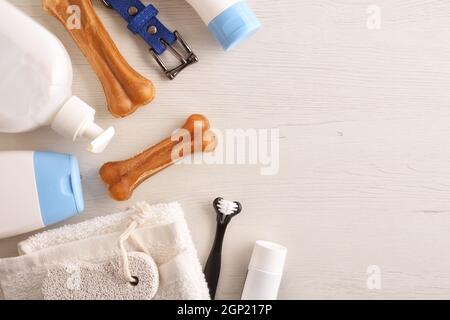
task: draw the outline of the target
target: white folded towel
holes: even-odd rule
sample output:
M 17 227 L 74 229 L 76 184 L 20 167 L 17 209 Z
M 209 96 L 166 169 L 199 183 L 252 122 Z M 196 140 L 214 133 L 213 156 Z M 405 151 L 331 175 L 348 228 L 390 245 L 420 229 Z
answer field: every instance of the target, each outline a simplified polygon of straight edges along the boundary
M 7 299 L 43 299 L 42 284 L 50 269 L 56 265 L 66 264 L 72 265 L 78 261 L 94 263 L 102 263 L 121 254 L 119 243 L 120 236 L 129 226 L 135 218 L 137 213 L 141 214 L 139 224 L 133 232 L 133 237 L 152 257 L 158 266 L 160 277 L 160 286 L 154 299 L 181 299 L 185 300 L 204 299 L 210 299 L 206 282 L 181 206 L 177 203 L 155 205 L 151 206 L 141 202 L 138 206 L 123 212 L 107 216 L 95 218 L 75 225 L 71 225 L 38 234 L 19 244 L 19 257 L 0 259 L 0 297 Z M 125 245 L 126 250 L 130 252 L 140 251 L 133 241 L 127 241 Z

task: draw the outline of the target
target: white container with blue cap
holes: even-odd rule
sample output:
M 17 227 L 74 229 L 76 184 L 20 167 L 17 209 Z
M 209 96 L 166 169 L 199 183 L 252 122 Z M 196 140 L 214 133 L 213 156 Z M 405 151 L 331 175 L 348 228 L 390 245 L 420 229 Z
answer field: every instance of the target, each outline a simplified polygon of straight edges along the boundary
M 244 0 L 186 0 L 198 13 L 213 35 L 227 51 L 232 49 L 237 45 L 255 33 L 261 26 L 260 22 Z
M 74 156 L 56 153 L 25 151 L 6 151 L 0 153 L 0 211 L 0 239 L 10 237 L 39 229 L 62 221 L 80 213 L 84 210 L 84 205 L 80 174 L 78 163 Z

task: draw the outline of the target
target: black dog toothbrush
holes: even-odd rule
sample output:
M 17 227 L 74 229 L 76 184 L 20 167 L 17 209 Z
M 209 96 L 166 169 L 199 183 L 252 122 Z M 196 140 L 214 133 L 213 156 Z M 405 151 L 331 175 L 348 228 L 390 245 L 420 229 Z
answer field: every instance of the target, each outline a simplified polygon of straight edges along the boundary
M 227 227 L 233 217 L 237 216 L 242 211 L 242 207 L 241 203 L 234 201 L 227 201 L 222 198 L 218 198 L 214 200 L 213 206 L 217 214 L 217 229 L 215 238 L 212 249 L 206 264 L 204 272 L 208 285 L 211 298 L 214 300 L 215 298 L 217 288 L 221 269 L 221 261 L 223 241 Z

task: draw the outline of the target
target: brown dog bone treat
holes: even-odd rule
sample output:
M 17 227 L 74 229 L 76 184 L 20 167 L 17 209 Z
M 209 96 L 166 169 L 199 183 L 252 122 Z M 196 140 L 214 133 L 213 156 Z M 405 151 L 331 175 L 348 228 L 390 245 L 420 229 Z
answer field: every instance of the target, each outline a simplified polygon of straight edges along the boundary
M 128 160 L 123 161 L 106 163 L 100 170 L 100 176 L 109 188 L 109 192 L 112 198 L 119 201 L 124 201 L 130 198 L 135 188 L 147 179 L 180 160 L 186 156 L 196 152 L 211 152 L 215 150 L 217 143 L 216 135 L 210 130 L 210 125 L 208 119 L 201 115 L 191 115 L 182 128 L 177 130 L 170 138 L 168 138 L 144 152 Z
M 153 84 L 148 80 L 139 74 L 126 62 L 95 12 L 91 0 L 43 0 L 43 8 L 55 17 L 63 24 L 85 56 L 95 71 L 102 84 L 107 100 L 109 110 L 115 117 L 125 117 L 135 112 L 138 108 L 151 102 L 154 98 L 155 92 Z M 80 18 L 80 22 L 79 29 L 69 23 L 75 18 Z M 72 8 L 79 8 L 79 17 L 73 16 L 77 12 L 70 9 Z

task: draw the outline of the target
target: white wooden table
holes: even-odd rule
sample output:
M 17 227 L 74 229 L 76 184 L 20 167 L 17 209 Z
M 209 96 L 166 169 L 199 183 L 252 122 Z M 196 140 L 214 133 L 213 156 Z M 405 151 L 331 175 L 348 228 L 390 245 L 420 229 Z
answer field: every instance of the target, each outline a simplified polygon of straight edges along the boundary
M 54 32 L 67 47 L 73 60 L 75 73 L 74 92 L 97 109 L 99 122 L 104 126 L 114 125 L 118 134 L 109 149 L 101 155 L 93 156 L 84 151 L 83 144 L 70 145 L 48 129 L 21 135 L 0 135 L 1 150 L 28 149 L 49 150 L 76 154 L 80 162 L 85 192 L 86 213 L 68 222 L 72 223 L 121 210 L 139 200 L 154 202 L 178 201 L 183 205 L 202 264 L 207 259 L 216 224 L 211 203 L 217 195 L 242 201 L 245 210 L 230 226 L 224 249 L 224 261 L 219 296 L 224 299 L 239 298 L 254 241 L 260 239 L 275 241 L 287 246 L 290 250 L 280 297 L 285 299 L 340 298 L 450 298 L 450 58 L 450 2 L 439 0 L 420 1 L 400 0 L 353 1 L 349 0 L 248 0 L 264 25 L 258 34 L 234 51 L 225 53 L 212 38 L 194 11 L 182 0 L 154 0 L 163 21 L 179 30 L 199 55 L 201 62 L 185 71 L 172 83 L 163 78 L 143 42 L 130 36 L 121 18 L 97 3 L 98 11 L 128 61 L 144 75 L 153 80 L 158 90 L 156 101 L 127 119 L 117 121 L 105 110 L 105 100 L 100 84 L 84 58 L 59 23 L 41 10 L 39 0 L 10 0 Z M 205 113 L 216 128 L 277 128 L 281 129 L 280 150 L 281 171 L 276 176 L 261 176 L 258 166 L 177 166 L 157 175 L 139 188 L 131 202 L 117 203 L 109 199 L 97 173 L 103 162 L 126 158 L 164 138 L 191 113 Z M 368 290 L 366 269 L 373 264 L 381 269 L 381 290 Z M 0 241 L 0 256 L 15 256 L 17 243 L 25 236 Z M 381 13 L 380 30 L 367 23 L 369 5 L 377 5 Z

